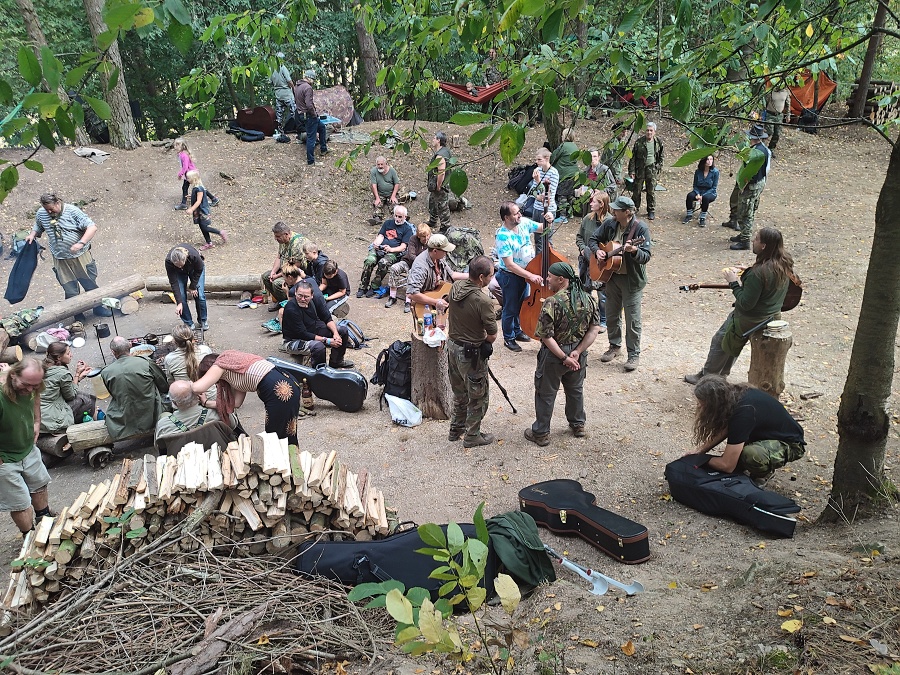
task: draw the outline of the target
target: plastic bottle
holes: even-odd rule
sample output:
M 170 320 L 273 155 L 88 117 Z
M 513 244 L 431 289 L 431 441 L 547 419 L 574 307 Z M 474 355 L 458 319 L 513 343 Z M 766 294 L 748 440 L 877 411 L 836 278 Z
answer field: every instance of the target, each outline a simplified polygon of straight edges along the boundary
M 93 419 L 89 412 L 84 411 L 86 412 L 83 413 L 83 417 L 81 421 L 83 423 L 93 421 Z
M 105 418 L 105 412 L 102 410 L 98 410 L 97 415 L 97 420 L 104 420 Z
M 314 410 L 314 401 L 312 393 L 307 381 L 305 377 L 302 381 L 302 388 L 301 393 L 302 407 L 306 410 Z
M 431 309 L 430 305 L 426 304 L 424 313 L 423 317 L 423 321 L 424 329 L 428 330 L 432 327 L 434 323 Z

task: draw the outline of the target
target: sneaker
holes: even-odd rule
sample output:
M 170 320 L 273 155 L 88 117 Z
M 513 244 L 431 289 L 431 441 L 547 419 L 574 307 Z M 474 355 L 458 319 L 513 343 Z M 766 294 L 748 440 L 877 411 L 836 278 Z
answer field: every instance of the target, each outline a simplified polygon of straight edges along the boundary
M 205 321 L 201 323 L 201 330 L 204 331 L 208 331 L 209 329 L 209 322 L 207 321 Z
M 683 217 L 682 222 L 682 224 L 686 224 L 690 222 L 693 218 L 693 214 L 689 212 Z
M 534 443 L 539 446 L 544 447 L 550 444 L 550 439 L 549 434 L 536 434 L 529 428 L 524 431 L 524 437 L 528 440 Z
M 448 437 L 448 441 L 454 442 L 460 440 L 463 436 L 465 432 L 464 428 L 455 429 L 451 427 L 449 431 Z
M 599 333 L 605 333 L 607 332 L 607 328 L 606 324 L 601 324 L 599 329 Z
M 261 323 L 261 327 L 270 332 L 277 334 L 281 333 L 281 326 L 280 322 L 276 319 L 272 319 L 262 324 Z
M 282 134 L 283 135 L 280 135 L 275 139 L 277 143 L 290 143 L 290 137 L 286 135 Z
M 327 148 L 320 148 L 320 154 L 323 156 L 328 154 L 329 152 Z
M 521 346 L 514 340 L 505 340 L 504 343 L 505 347 L 514 352 L 521 352 L 522 350 Z
M 531 341 L 531 338 L 523 332 L 521 331 L 517 333 L 514 339 L 519 342 L 527 343 Z
M 554 223 L 562 224 L 566 224 L 568 223 L 568 219 L 566 216 L 562 215 L 563 216 L 560 216 L 554 220 Z
M 489 445 L 495 442 L 495 437 L 491 434 L 482 433 L 474 437 L 466 437 L 464 440 L 464 447 L 469 448 Z
M 247 308 L 255 308 L 257 303 L 253 303 L 252 300 L 246 299 L 248 300 L 243 300 L 237 303 L 237 307 L 242 309 Z
M 366 292 L 364 289 L 360 288 L 357 292 L 356 294 L 356 298 L 362 298 L 365 296 Z
M 703 215 L 701 215 L 698 222 L 698 226 L 702 228 L 706 228 L 706 217 Z
M 572 427 L 573 435 L 577 438 L 583 438 L 587 436 L 587 433 L 584 425 L 581 425 Z
M 216 245 L 210 242 L 203 245 L 199 247 L 198 251 L 204 251 L 212 248 Z
M 228 242 L 228 238 L 227 234 L 225 230 L 221 230 L 219 236 L 221 237 L 223 244 L 227 244 Z
M 187 210 L 188 206 L 186 202 L 182 202 L 174 207 L 174 210 L 178 211 Z
M 275 312 L 276 311 L 281 307 L 280 302 L 276 301 L 274 301 L 267 304 L 267 311 L 271 312 Z
M 411 311 L 411 304 L 408 302 L 407 301 L 404 305 L 403 313 L 410 313 Z
M 329 367 L 336 369 L 352 369 L 356 365 L 351 361 L 343 360 L 338 362 L 329 362 Z
M 195 326 L 196 325 L 192 322 L 184 322 L 184 326 L 185 324 L 189 329 L 194 330 Z
M 602 354 L 600 358 L 600 361 L 605 363 L 610 362 L 617 358 L 621 351 L 621 346 L 610 346 L 607 351 Z
M 308 162 L 307 164 L 310 166 L 322 166 L 325 164 L 324 163 L 319 161 L 316 161 L 312 162 Z
M 730 247 L 731 250 L 750 250 L 751 246 L 750 241 L 742 240 L 737 242 L 732 243 Z
M 390 308 L 395 304 L 397 303 L 397 298 L 395 297 L 389 297 L 387 301 L 384 306 L 386 307 L 384 308 Z
M 702 370 L 697 373 L 685 375 L 683 379 L 687 383 L 692 385 L 696 385 L 704 375 Z
M 219 200 L 218 198 L 214 198 L 209 201 L 210 206 L 215 207 L 219 205 Z
M 370 289 L 365 292 L 365 297 L 367 298 L 371 298 L 376 296 L 377 291 L 373 289 Z
M 632 372 L 638 369 L 639 365 L 639 357 L 635 356 L 629 356 L 624 366 L 624 370 L 627 372 Z

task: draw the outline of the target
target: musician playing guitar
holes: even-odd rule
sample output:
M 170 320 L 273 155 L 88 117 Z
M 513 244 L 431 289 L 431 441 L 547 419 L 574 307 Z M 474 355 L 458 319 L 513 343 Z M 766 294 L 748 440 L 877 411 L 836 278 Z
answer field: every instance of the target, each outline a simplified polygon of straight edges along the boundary
M 705 365 L 698 373 L 686 375 L 683 379 L 690 384 L 697 384 L 704 375 L 713 374 L 728 376 L 734 363 L 748 339 L 744 334 L 769 319 L 778 319 L 793 273 L 793 259 L 784 249 L 783 236 L 776 228 L 764 227 L 757 231 L 752 241 L 752 250 L 757 256 L 754 265 L 743 271 L 739 278 L 740 268 L 730 267 L 723 270 L 724 277 L 735 297 L 734 309 L 713 337 Z
M 427 304 L 435 307 L 440 312 L 445 312 L 449 306 L 447 300 L 441 297 L 432 297 L 425 294 L 438 288 L 442 282 L 468 279 L 468 274 L 453 272 L 445 259 L 448 253 L 453 251 L 455 247 L 444 234 L 433 234 L 427 241 L 427 248 L 418 255 L 413 262 L 408 275 L 406 292 L 407 300 L 418 305 L 423 305 Z
M 611 362 L 620 355 L 622 339 L 622 315 L 624 310 L 625 326 L 625 340 L 628 357 L 624 369 L 629 372 L 637 369 L 639 364 L 641 329 L 641 306 L 643 289 L 646 284 L 646 265 L 651 257 L 651 246 L 650 231 L 646 223 L 636 218 L 634 202 L 628 197 L 618 197 L 610 206 L 613 215 L 601 224 L 590 238 L 589 245 L 592 253 L 601 264 L 605 265 L 608 255 L 621 255 L 624 263 L 608 280 L 606 286 L 606 313 L 609 343 L 609 349 L 599 358 L 603 362 Z M 603 247 L 612 241 L 618 245 L 608 253 Z

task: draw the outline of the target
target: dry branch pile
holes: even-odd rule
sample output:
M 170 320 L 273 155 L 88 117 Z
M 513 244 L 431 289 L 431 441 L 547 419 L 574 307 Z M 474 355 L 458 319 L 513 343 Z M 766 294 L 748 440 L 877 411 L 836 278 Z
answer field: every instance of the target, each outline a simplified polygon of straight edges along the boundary
M 90 487 L 55 518 L 46 517 L 26 536 L 3 599 L 2 635 L 10 632 L 14 612 L 25 613 L 57 600 L 63 593 L 77 588 L 155 540 L 192 519 L 196 528 L 196 535 L 179 539 L 178 547 L 185 551 L 242 545 L 243 552 L 255 555 L 280 551 L 312 534 L 334 529 L 343 531 L 332 536 L 362 540 L 388 535 L 389 523 L 382 492 L 373 486 L 365 468 L 356 474 L 339 461 L 334 450 L 315 456 L 265 432 L 252 437 L 242 436 L 221 452 L 215 444 L 208 450 L 197 444 L 187 444 L 176 457 L 147 455 L 142 459 L 125 459 L 120 472 L 112 479 Z

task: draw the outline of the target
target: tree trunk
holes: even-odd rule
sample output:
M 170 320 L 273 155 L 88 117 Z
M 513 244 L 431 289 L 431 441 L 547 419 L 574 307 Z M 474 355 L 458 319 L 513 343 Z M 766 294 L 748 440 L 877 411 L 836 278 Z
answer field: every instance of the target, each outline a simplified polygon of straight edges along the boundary
M 205 292 L 255 291 L 263 288 L 259 274 L 231 274 L 229 275 L 219 275 L 207 276 L 205 280 Z M 167 276 L 153 276 L 146 278 L 146 289 L 150 292 L 167 292 L 172 290 Z
M 890 414 L 887 407 L 893 381 L 895 344 L 900 316 L 900 267 L 896 263 L 895 252 L 900 250 L 900 143 L 894 145 L 885 181 L 876 207 L 874 236 L 862 303 L 846 381 L 838 414 L 839 445 L 834 467 L 833 482 L 829 503 L 821 517 L 825 522 L 844 518 L 853 520 L 859 510 L 885 503 L 885 498 L 896 495 L 896 489 L 887 481 L 884 471 L 885 449 L 890 426 Z
M 576 76 L 574 84 L 575 95 L 578 102 L 584 104 L 584 99 L 593 73 L 593 69 L 584 69 Z M 579 48 L 583 50 L 587 49 L 587 25 L 579 14 L 573 22 L 574 32 L 578 42 Z
M 881 45 L 883 35 L 880 31 L 871 35 L 861 71 L 855 96 L 850 112 L 849 117 L 858 119 L 863 117 L 867 95 L 876 57 Z M 873 28 L 880 28 L 884 26 L 886 16 L 888 0 L 878 3 L 873 22 Z
M 111 109 L 111 118 L 108 122 L 110 133 L 111 144 L 117 148 L 131 150 L 140 146 L 140 142 L 132 116 L 118 43 L 117 39 L 112 43 L 106 53 L 107 60 L 118 69 L 119 73 L 115 87 L 108 89 L 109 79 L 109 74 L 103 71 L 102 76 L 105 88 L 107 88 L 106 101 Z M 109 30 L 102 18 L 102 11 L 104 4 L 104 0 L 83 0 L 88 22 L 93 39 L 97 43 L 98 36 Z
M 223 76 L 233 107 L 233 114 L 236 115 L 238 111 L 242 109 L 242 106 L 234 86 L 233 80 L 231 74 L 231 70 L 228 66 L 223 69 Z
M 16 0 L 26 26 L 26 30 L 37 58 L 41 60 L 40 48 L 48 45 L 31 0 Z M 89 137 L 82 124 L 81 126 L 76 126 L 76 135 L 75 140 L 76 144 L 83 146 L 91 144 Z M 57 94 L 64 107 L 70 105 L 70 100 L 61 81 L 57 89 Z M 45 79 L 44 88 L 49 92 L 50 88 Z
M 412 348 L 411 361 L 412 387 L 411 400 L 422 411 L 423 417 L 440 420 L 449 419 L 452 411 L 453 398 L 449 380 L 448 357 L 446 346 L 439 349 L 427 346 L 420 337 L 414 335 L 411 339 Z
M 388 117 L 386 105 L 386 89 L 383 85 L 379 87 L 377 83 L 377 76 L 382 66 L 374 38 L 366 29 L 363 21 L 357 17 L 355 24 L 359 48 L 359 57 L 364 75 L 365 87 L 365 93 L 373 97 L 380 97 L 380 104 L 368 112 L 367 117 L 371 121 L 384 120 Z
M 543 113 L 543 122 L 547 138 L 551 151 L 557 148 L 562 143 L 563 121 L 562 110 L 553 114 L 549 114 Z

